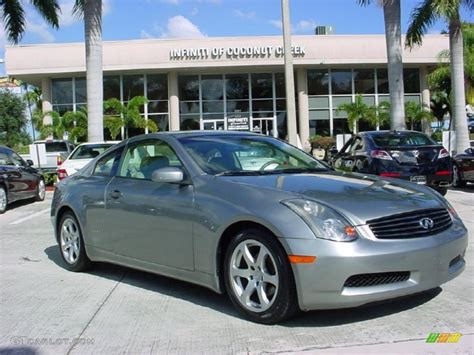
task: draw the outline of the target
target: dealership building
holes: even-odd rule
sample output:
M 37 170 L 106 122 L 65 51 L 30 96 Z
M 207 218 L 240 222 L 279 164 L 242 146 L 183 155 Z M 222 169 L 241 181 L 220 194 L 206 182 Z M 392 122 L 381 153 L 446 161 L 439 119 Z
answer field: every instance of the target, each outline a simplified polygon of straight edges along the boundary
M 232 130 L 250 130 L 286 138 L 286 108 L 282 36 L 263 36 L 258 37 L 201 38 L 197 39 L 155 39 L 120 41 L 104 41 L 103 46 L 104 100 L 115 97 L 125 103 L 135 96 L 145 96 L 149 102 L 140 110 L 146 118 L 156 122 L 160 131 L 200 129 L 205 130 L 227 129 Z M 348 132 L 346 113 L 337 109 L 340 104 L 353 102 L 357 94 L 361 94 L 366 104 L 375 105 L 389 100 L 385 35 L 313 35 L 292 37 L 292 50 L 294 66 L 298 132 L 303 143 L 311 134 L 332 135 Z M 86 105 L 85 51 L 83 43 L 7 46 L 5 58 L 7 75 L 41 87 L 43 95 L 43 112 L 55 110 L 60 113 L 77 110 Z M 422 46 L 403 52 L 405 99 L 429 105 L 430 97 L 426 76 L 437 63 L 438 53 L 449 48 L 448 37 L 444 35 L 426 35 Z M 144 133 L 138 129 L 132 129 L 131 134 Z

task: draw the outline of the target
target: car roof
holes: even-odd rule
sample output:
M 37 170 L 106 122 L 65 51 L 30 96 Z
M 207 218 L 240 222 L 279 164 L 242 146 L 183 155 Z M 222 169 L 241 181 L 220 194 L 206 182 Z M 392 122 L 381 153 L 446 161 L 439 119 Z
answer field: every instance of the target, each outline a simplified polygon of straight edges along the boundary
M 381 136 L 387 134 L 399 134 L 397 135 L 411 134 L 415 133 L 416 134 L 423 134 L 424 136 L 424 133 L 422 132 L 410 130 L 401 131 L 389 130 L 382 130 L 378 131 L 369 131 L 361 132 L 358 134 L 363 135 L 367 135 L 374 136 L 379 135 Z
M 100 141 L 96 142 L 88 142 L 80 143 L 78 146 L 94 145 L 101 144 L 112 144 L 112 145 L 120 143 L 122 141 Z
M 178 139 L 186 137 L 186 138 L 207 137 L 222 137 L 237 136 L 260 137 L 265 135 L 256 133 L 244 131 L 214 131 L 196 130 L 194 131 L 180 131 L 164 132 L 150 133 L 132 137 L 130 140 L 139 140 L 143 138 L 158 138 L 166 136 L 170 137 L 174 137 Z

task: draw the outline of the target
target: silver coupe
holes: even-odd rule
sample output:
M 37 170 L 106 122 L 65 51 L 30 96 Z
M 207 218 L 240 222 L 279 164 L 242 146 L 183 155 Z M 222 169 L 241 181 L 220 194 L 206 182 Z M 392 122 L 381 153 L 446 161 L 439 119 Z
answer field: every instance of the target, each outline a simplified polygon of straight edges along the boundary
M 352 173 L 338 173 L 300 150 L 278 139 L 246 132 L 201 131 L 148 134 L 128 139 L 98 156 L 79 172 L 60 182 L 55 190 L 51 212 L 57 243 L 66 268 L 72 271 L 83 271 L 95 261 L 106 261 L 195 283 L 221 293 L 226 292 L 239 312 L 252 321 L 269 324 L 276 323 L 302 310 L 345 308 L 410 295 L 434 288 L 458 276 L 465 268 L 464 256 L 468 241 L 467 230 L 453 208 L 442 196 L 429 188 L 404 181 Z

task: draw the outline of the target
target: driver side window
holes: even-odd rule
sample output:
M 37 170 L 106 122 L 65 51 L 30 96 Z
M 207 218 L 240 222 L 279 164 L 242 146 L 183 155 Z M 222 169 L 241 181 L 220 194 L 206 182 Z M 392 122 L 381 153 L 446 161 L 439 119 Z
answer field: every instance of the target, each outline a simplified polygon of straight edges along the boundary
M 182 164 L 181 162 L 169 144 L 159 140 L 146 140 L 134 144 L 128 147 L 127 151 L 120 170 L 118 176 L 137 179 L 151 180 L 154 171 L 169 166 L 182 168 Z

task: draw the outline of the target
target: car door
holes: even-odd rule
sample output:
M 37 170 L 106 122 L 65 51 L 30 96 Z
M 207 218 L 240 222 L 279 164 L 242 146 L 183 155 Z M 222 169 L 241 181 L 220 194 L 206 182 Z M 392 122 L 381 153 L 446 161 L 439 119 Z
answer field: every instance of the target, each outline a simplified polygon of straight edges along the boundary
M 342 171 L 347 171 L 346 165 L 347 161 L 349 158 L 350 148 L 355 138 L 351 138 L 343 147 L 337 154 L 334 159 L 333 167 L 337 170 Z
M 8 197 L 10 201 L 22 199 L 30 197 L 35 194 L 37 183 L 37 178 L 29 171 L 30 169 L 20 156 L 19 157 L 16 153 L 9 149 L 4 148 L 0 150 L 0 157 L 1 173 L 5 182 L 6 180 L 8 187 Z
M 467 148 L 465 152 L 461 157 L 462 161 L 461 160 L 463 174 L 464 178 L 468 180 L 474 180 L 474 148 Z
M 160 183 L 151 180 L 152 173 L 157 169 L 169 166 L 179 167 L 185 171 L 184 166 L 168 142 L 157 139 L 145 139 L 128 145 L 118 173 L 107 187 L 105 198 L 106 200 L 107 218 L 105 222 L 109 228 L 108 238 L 116 254 L 160 265 L 189 270 L 194 270 L 193 249 L 193 229 L 194 189 L 192 185 Z

